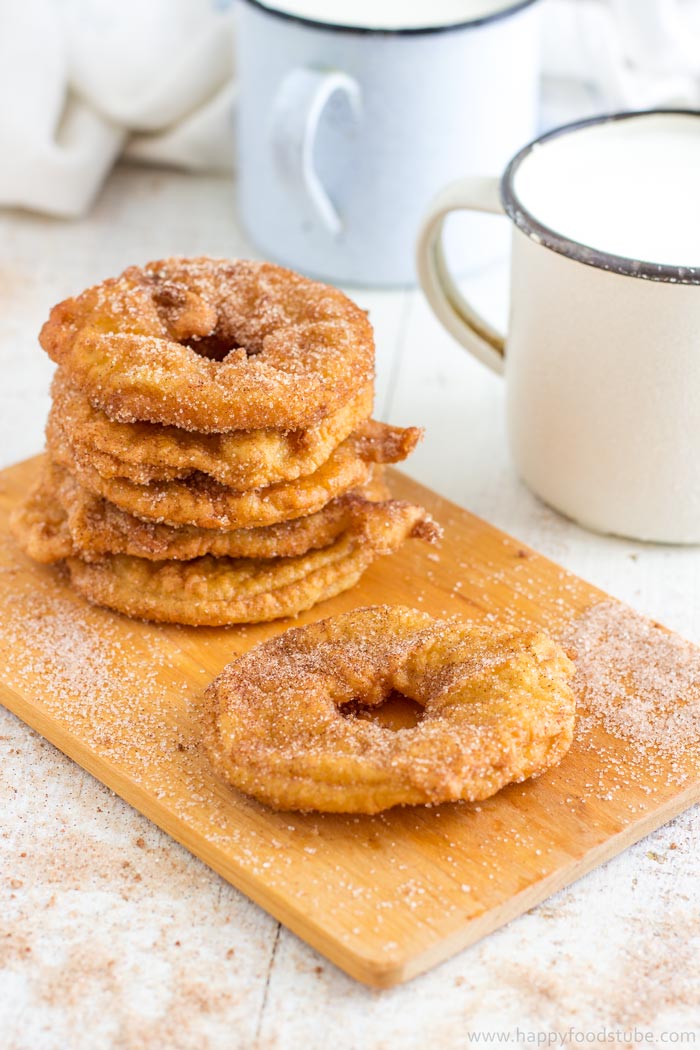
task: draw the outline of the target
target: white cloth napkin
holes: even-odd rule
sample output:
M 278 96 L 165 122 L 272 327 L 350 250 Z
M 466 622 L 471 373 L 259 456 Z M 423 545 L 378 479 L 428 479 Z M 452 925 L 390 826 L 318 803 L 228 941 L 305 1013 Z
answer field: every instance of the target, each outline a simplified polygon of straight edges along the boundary
M 228 5 L 196 0 L 4 0 L 0 5 L 0 204 L 17 205 L 63 216 L 78 215 L 88 208 L 112 165 L 121 153 L 144 161 L 175 164 L 194 169 L 231 168 L 232 160 L 233 61 L 232 14 Z
M 17 205 L 66 217 L 85 213 L 117 158 L 123 154 L 143 162 L 171 164 L 195 170 L 230 169 L 234 162 L 233 133 L 234 84 L 232 0 L 0 0 L 0 205 Z M 560 122 L 603 109 L 640 108 L 659 104 L 700 105 L 700 0 L 542 0 L 545 81 L 556 104 L 548 106 L 546 123 Z
M 543 7 L 543 70 L 549 92 L 548 125 L 600 112 L 652 108 L 659 106 L 698 107 L 700 103 L 700 0 L 545 0 Z

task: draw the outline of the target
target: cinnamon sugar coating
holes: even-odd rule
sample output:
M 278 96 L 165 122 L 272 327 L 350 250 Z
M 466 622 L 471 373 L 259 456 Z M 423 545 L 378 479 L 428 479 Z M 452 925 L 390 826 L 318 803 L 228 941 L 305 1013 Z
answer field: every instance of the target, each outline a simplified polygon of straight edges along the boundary
M 374 374 L 373 331 L 365 313 L 338 290 L 269 263 L 203 258 L 173 258 L 127 268 L 122 275 L 105 281 L 54 307 L 40 334 L 41 345 L 84 393 L 113 419 L 124 422 L 148 421 L 206 433 L 261 428 L 292 429 L 311 428 L 346 403 Z
M 397 805 L 485 799 L 508 784 L 539 775 L 562 759 L 572 742 L 576 703 L 568 682 L 574 666 L 561 648 L 543 632 L 438 620 L 405 607 L 379 606 L 360 609 L 286 632 L 259 645 L 230 663 L 210 686 L 205 697 L 205 743 L 214 766 L 231 785 L 278 809 L 373 813 Z M 392 730 L 360 716 L 344 716 L 343 705 L 378 706 L 395 690 L 422 705 L 423 717 L 415 727 Z

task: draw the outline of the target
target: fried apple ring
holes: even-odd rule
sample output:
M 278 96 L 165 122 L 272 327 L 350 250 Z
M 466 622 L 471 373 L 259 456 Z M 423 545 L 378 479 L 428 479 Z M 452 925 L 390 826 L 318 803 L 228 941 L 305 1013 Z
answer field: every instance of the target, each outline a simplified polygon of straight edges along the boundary
M 127 268 L 123 273 L 55 306 L 40 333 L 40 344 L 88 397 L 112 418 L 123 422 L 142 420 L 208 433 L 261 428 L 304 429 L 316 426 L 324 416 L 337 410 L 373 378 L 374 348 L 372 329 L 365 313 L 338 290 L 272 264 L 247 261 L 172 258 Z
M 51 417 L 58 419 L 77 457 L 89 462 L 104 478 L 121 477 L 140 484 L 156 480 L 171 480 L 184 477 L 196 471 L 210 476 L 222 484 L 238 490 L 258 488 L 312 473 L 372 413 L 373 383 L 368 383 L 346 403 L 311 429 L 287 431 L 270 429 L 203 434 L 147 422 L 123 423 L 111 420 L 102 410 L 93 407 L 87 397 L 69 381 L 60 368 L 53 379 Z
M 48 448 L 56 462 L 67 467 L 87 488 L 132 514 L 145 519 L 177 525 L 194 525 L 205 528 L 231 529 L 261 527 L 314 513 L 331 500 L 368 482 L 373 464 L 396 462 L 405 458 L 423 436 L 420 428 L 399 428 L 372 421 L 365 424 L 333 452 L 327 461 L 313 473 L 290 482 L 282 482 L 262 489 L 240 492 L 229 489 L 203 474 L 194 474 L 185 479 L 140 485 L 121 478 L 104 478 L 87 462 L 78 457 L 66 437 L 60 420 L 54 417 L 47 424 Z
M 388 501 L 388 490 L 382 479 L 381 468 L 375 468 L 376 476 L 363 488 L 337 498 L 312 515 L 261 528 L 240 529 L 229 532 L 186 526 L 178 527 L 140 520 L 86 489 L 65 469 L 47 460 L 38 481 L 25 502 L 11 515 L 12 530 L 25 552 L 37 562 L 53 563 L 75 555 L 87 561 L 96 560 L 106 554 L 126 554 L 151 560 L 190 560 L 208 554 L 216 557 L 251 558 L 290 557 L 329 545 L 352 526 L 362 522 L 369 503 L 380 503 L 389 516 L 395 501 Z
M 510 783 L 537 776 L 560 761 L 572 742 L 576 702 L 567 681 L 574 667 L 562 649 L 542 632 L 437 620 L 405 607 L 380 606 L 360 609 L 283 633 L 255 647 L 229 664 L 208 689 L 205 740 L 213 764 L 231 785 L 277 809 L 373 813 L 398 805 L 485 799 Z M 370 709 L 379 705 L 395 690 L 422 705 L 423 715 L 417 726 L 394 731 L 362 717 L 343 717 L 343 706 L 356 701 Z
M 44 564 L 51 564 L 62 560 L 74 552 L 65 509 L 57 497 L 56 477 L 45 454 L 40 475 L 24 500 L 11 511 L 9 521 L 10 529 L 22 550 L 35 561 Z M 54 468 L 64 474 L 63 468 Z
M 239 559 L 204 557 L 184 562 L 157 562 L 116 554 L 91 563 L 75 557 L 66 559 L 74 587 L 91 601 L 136 618 L 169 623 L 216 626 L 267 621 L 294 615 L 353 586 L 376 557 L 394 553 L 409 536 L 432 539 L 439 533 L 424 509 L 405 503 L 368 504 L 364 516 L 329 546 L 293 558 Z

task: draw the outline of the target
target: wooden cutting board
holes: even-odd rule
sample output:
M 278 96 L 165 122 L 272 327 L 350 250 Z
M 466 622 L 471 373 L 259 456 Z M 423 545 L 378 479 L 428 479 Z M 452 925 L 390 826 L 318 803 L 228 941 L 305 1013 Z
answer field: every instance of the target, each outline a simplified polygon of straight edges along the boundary
M 0 473 L 0 696 L 8 708 L 336 964 L 360 980 L 383 988 L 409 979 L 490 932 L 633 843 L 700 798 L 700 769 L 681 767 L 677 756 L 658 754 L 649 762 L 624 738 L 606 731 L 597 712 L 581 707 L 582 730 L 562 765 L 539 779 L 508 788 L 483 804 L 401 809 L 373 817 L 277 814 L 229 789 L 211 773 L 197 746 L 196 699 L 205 685 L 237 653 L 286 628 L 290 623 L 227 629 L 160 627 L 138 623 L 90 606 L 71 592 L 59 570 L 34 565 L 18 551 L 7 531 L 7 514 L 36 475 L 36 459 Z M 609 598 L 485 523 L 396 472 L 391 485 L 397 495 L 422 503 L 446 528 L 440 552 L 413 541 L 399 555 L 378 562 L 354 590 L 298 618 L 301 623 L 364 604 L 404 602 L 437 615 L 488 616 L 539 624 L 556 633 Z

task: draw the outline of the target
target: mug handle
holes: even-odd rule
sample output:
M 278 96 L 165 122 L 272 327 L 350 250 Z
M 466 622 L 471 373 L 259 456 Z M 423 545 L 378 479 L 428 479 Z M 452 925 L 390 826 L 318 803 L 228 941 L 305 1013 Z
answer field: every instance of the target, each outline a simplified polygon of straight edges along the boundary
M 341 92 L 346 96 L 355 120 L 359 120 L 361 109 L 361 93 L 359 85 L 355 79 L 341 71 L 298 68 L 289 73 L 282 81 L 273 105 L 272 150 L 279 171 L 292 190 L 309 200 L 321 222 L 329 233 L 336 236 L 342 232 L 343 221 L 322 183 L 314 166 L 314 146 L 319 125 L 327 103 L 334 94 Z
M 452 211 L 467 210 L 498 214 L 504 213 L 499 194 L 500 179 L 488 177 L 469 177 L 450 184 L 441 191 L 433 201 L 423 221 L 418 237 L 416 262 L 419 279 L 432 310 L 448 331 L 480 361 L 500 375 L 504 370 L 505 336 L 493 327 L 472 308 L 459 291 L 446 263 L 442 236 L 445 219 Z

